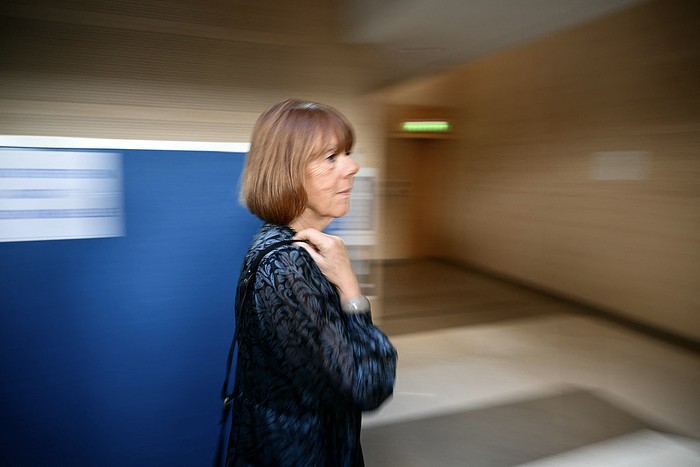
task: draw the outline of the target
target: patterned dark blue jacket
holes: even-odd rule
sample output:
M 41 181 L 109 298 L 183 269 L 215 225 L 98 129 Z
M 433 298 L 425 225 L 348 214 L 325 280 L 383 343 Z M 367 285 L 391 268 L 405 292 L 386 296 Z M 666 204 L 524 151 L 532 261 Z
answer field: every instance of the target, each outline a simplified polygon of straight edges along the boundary
M 298 245 L 285 245 L 271 251 L 261 261 L 255 281 L 254 293 L 243 309 L 237 306 L 236 317 L 239 350 L 235 381 L 233 418 L 227 453 L 227 466 L 322 467 L 364 465 L 360 441 L 361 412 L 376 409 L 393 393 L 397 354 L 387 337 L 372 324 L 370 313 L 348 314 L 342 312 L 338 291 L 325 277 L 309 254 Z M 265 223 L 256 234 L 244 261 L 243 272 L 261 250 L 275 242 L 293 238 L 293 231 L 287 227 Z M 245 286 L 239 281 L 237 298 Z

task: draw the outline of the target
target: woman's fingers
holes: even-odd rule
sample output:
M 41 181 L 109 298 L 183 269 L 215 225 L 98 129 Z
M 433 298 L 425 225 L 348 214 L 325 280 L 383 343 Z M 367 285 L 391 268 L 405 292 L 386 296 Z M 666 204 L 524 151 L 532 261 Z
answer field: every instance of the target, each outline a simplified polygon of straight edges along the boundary
M 306 250 L 311 255 L 313 260 L 318 263 L 321 258 L 321 257 L 314 246 L 312 245 L 307 241 L 302 241 L 304 242 L 298 242 L 297 244 Z
M 342 299 L 349 295 L 351 297 L 359 295 L 360 291 L 358 282 L 353 270 L 348 253 L 343 240 L 339 237 L 328 235 L 314 229 L 306 229 L 297 233 L 294 237 L 295 240 L 301 240 L 309 242 L 300 244 L 304 248 L 308 251 L 325 276 L 334 284 L 338 287 Z

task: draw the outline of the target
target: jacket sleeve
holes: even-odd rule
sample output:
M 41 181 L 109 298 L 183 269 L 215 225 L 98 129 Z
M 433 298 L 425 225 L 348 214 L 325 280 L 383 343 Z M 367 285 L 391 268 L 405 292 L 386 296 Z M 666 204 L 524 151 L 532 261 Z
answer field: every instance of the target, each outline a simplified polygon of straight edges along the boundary
M 274 251 L 261 262 L 256 282 L 256 309 L 263 334 L 267 340 L 275 360 L 297 392 L 329 404 L 337 403 L 338 398 L 345 398 L 360 410 L 374 410 L 392 394 L 395 380 L 397 353 L 388 339 L 372 322 L 370 313 L 348 314 L 342 312 L 337 291 L 327 280 L 308 253 L 299 247 L 291 247 Z

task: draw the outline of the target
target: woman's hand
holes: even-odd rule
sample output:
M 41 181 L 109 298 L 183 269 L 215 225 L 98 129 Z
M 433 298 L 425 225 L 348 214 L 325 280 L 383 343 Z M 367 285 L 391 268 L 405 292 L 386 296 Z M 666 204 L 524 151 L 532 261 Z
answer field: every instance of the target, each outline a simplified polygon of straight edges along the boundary
M 309 228 L 298 232 L 294 237 L 295 240 L 303 240 L 307 242 L 298 244 L 307 250 L 328 280 L 338 288 L 341 304 L 361 295 L 361 290 L 356 276 L 352 268 L 348 252 L 343 240 L 339 237 L 325 234 L 315 229 Z

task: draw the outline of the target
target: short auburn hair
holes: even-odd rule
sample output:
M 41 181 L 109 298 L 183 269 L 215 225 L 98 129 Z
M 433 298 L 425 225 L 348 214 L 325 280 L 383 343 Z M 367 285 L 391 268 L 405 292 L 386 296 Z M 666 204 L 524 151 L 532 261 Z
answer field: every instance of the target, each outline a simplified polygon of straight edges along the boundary
M 307 205 L 308 199 L 304 184 L 307 164 L 323 154 L 332 140 L 336 138 L 338 151 L 349 152 L 354 144 L 354 135 L 352 127 L 343 115 L 332 107 L 317 103 L 292 99 L 288 99 L 272 106 L 259 117 L 254 127 L 249 151 L 246 157 L 242 177 L 240 202 L 252 213 L 264 221 L 275 224 L 286 225 L 301 215 Z

